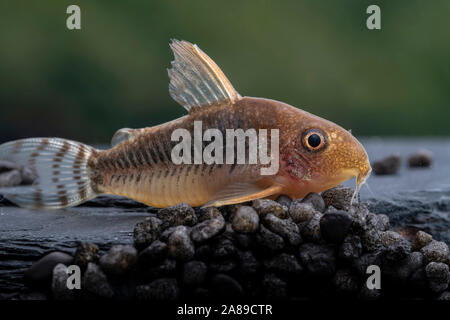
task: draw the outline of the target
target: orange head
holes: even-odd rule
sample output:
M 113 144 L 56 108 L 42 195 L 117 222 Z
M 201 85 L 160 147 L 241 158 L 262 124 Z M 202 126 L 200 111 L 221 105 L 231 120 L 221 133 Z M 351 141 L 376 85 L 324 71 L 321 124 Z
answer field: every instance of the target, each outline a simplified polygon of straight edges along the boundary
M 285 112 L 282 112 L 287 116 L 280 128 L 280 137 L 282 142 L 280 146 L 280 168 L 279 177 L 285 186 L 285 192 L 292 197 L 302 197 L 311 192 L 320 192 L 336 186 L 352 177 L 356 177 L 357 191 L 370 174 L 371 168 L 367 154 L 363 146 L 350 132 L 331 122 L 299 109 L 280 103 Z

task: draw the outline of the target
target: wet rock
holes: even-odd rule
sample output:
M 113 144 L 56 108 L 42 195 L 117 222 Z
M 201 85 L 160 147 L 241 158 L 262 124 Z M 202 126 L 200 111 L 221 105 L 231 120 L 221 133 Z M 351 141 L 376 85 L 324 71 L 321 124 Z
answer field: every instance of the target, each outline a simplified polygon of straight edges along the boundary
M 234 257 L 236 253 L 236 249 L 233 243 L 230 239 L 226 238 L 220 238 L 216 240 L 212 246 L 212 254 L 213 258 L 218 259 L 230 258 Z
M 67 286 L 67 280 L 69 276 L 68 274 L 67 267 L 63 264 L 57 264 L 53 270 L 52 287 L 52 292 L 54 299 L 59 300 L 74 300 L 74 290 L 70 290 Z
M 412 275 L 415 271 L 422 267 L 423 263 L 423 255 L 419 252 L 411 252 L 407 257 L 400 261 L 396 261 L 395 263 L 389 262 L 384 264 L 382 269 L 383 273 L 389 275 L 392 279 L 397 279 L 404 282 L 408 280 Z
M 450 301 L 450 291 L 445 291 L 447 292 L 444 292 L 439 296 L 437 300 L 444 301 Z
M 378 214 L 368 213 L 366 216 L 366 223 L 368 228 L 373 228 L 379 231 L 385 231 L 389 230 L 390 226 L 390 222 L 388 216 L 384 214 Z
M 159 235 L 159 240 L 163 242 L 167 242 L 170 236 L 177 228 L 177 226 L 175 227 L 170 227 L 161 232 L 160 237 Z
M 272 214 L 277 217 L 281 219 L 284 219 L 288 218 L 288 213 L 285 207 L 275 201 L 267 199 L 256 199 L 258 200 L 254 200 L 252 204 L 253 208 L 257 211 L 261 218 L 268 214 Z
M 243 289 L 239 282 L 230 276 L 223 274 L 218 274 L 213 277 L 211 281 L 212 287 L 216 294 L 221 297 L 236 299 L 243 295 Z
M 282 254 L 277 255 L 270 259 L 264 262 L 265 268 L 269 271 L 275 272 L 276 273 L 296 275 L 300 274 L 304 270 L 300 264 L 297 259 L 294 255 L 285 253 L 280 253 Z
M 273 274 L 269 274 L 265 275 L 262 282 L 265 293 L 267 299 L 272 300 L 282 300 L 287 298 L 288 292 L 287 283 L 275 275 Z
M 332 206 L 339 210 L 347 211 L 350 209 L 351 205 L 350 206 L 351 201 L 354 191 L 352 188 L 344 187 L 337 187 L 327 190 L 322 193 L 322 197 L 324 201 L 326 206 Z
M 303 203 L 310 203 L 316 211 L 318 211 L 322 213 L 325 212 L 326 208 L 326 205 L 321 195 L 320 195 L 316 193 L 310 193 L 300 201 Z
M 305 203 L 298 200 L 294 200 L 289 208 L 289 214 L 292 219 L 295 223 L 300 223 L 307 222 L 312 219 L 317 212 L 311 203 Z
M 298 226 L 290 219 L 280 219 L 275 216 L 271 214 L 269 214 L 264 217 L 264 222 L 266 227 L 273 232 L 281 236 L 290 244 L 294 246 L 301 244 L 302 240 Z
M 381 241 L 385 248 L 385 256 L 387 260 L 396 261 L 401 260 L 407 257 L 411 251 L 411 246 L 410 242 L 405 239 L 399 234 L 393 231 L 386 231 L 381 233 Z
M 203 260 L 209 260 L 212 254 L 212 249 L 210 245 L 208 244 L 202 244 L 204 245 L 199 245 L 196 249 L 195 258 L 198 259 Z
M 225 226 L 225 220 L 221 215 L 219 218 L 209 219 L 202 222 L 198 224 L 193 227 L 191 233 L 191 237 L 193 241 L 199 243 L 207 240 L 221 233 Z
M 358 277 L 354 274 L 348 269 L 341 269 L 336 272 L 332 281 L 338 292 L 349 293 L 356 292 L 359 288 L 359 284 Z
M 333 243 L 341 243 L 344 239 L 350 229 L 352 222 L 351 218 L 346 212 L 342 211 L 337 211 L 333 213 L 328 213 L 323 215 L 320 220 L 320 228 L 322 237 L 327 241 Z
M 400 167 L 401 163 L 401 159 L 400 155 L 396 154 L 394 154 L 372 163 L 372 170 L 375 175 L 389 175 L 396 174 L 398 171 Z
M 195 286 L 202 284 L 205 281 L 208 269 L 205 263 L 200 261 L 192 261 L 185 263 L 183 267 L 182 276 L 183 281 L 186 285 Z
M 239 253 L 239 272 L 243 275 L 250 275 L 254 274 L 258 272 L 261 266 L 261 264 L 255 257 L 251 251 L 245 251 Z
M 73 262 L 74 264 L 79 266 L 83 271 L 85 270 L 89 262 L 97 263 L 99 258 L 99 253 L 98 255 L 99 250 L 98 246 L 94 244 L 85 242 L 81 242 L 78 246 L 75 253 Z
M 255 210 L 251 207 L 247 206 L 241 206 L 235 213 L 232 220 L 232 225 L 234 230 L 238 232 L 245 233 L 253 233 L 258 229 L 259 225 L 259 216 Z
M 174 301 L 178 299 L 179 295 L 179 288 L 176 279 L 170 278 L 161 278 L 154 281 L 147 285 L 141 285 L 136 287 L 136 296 L 138 300 L 161 301 Z
M 137 260 L 137 252 L 135 248 L 131 246 L 125 245 L 115 245 L 105 254 L 100 258 L 99 262 L 102 269 L 106 274 L 114 276 L 119 276 L 129 271 L 133 267 Z
M 22 183 L 22 177 L 20 171 L 16 170 L 12 170 L 12 171 L 5 172 L 0 174 L 0 187 L 11 187 L 19 185 Z
M 425 246 L 420 250 L 423 255 L 424 255 L 425 261 L 427 263 L 432 261 L 437 262 L 439 262 L 448 263 L 449 251 L 447 244 L 445 242 L 441 242 L 434 240 L 433 240 Z
M 256 235 L 256 240 L 258 244 L 264 248 L 269 250 L 270 252 L 274 252 L 283 249 L 283 248 L 285 244 L 283 238 L 277 234 L 269 230 L 262 225 L 261 224 L 259 230 Z
M 321 245 L 317 244 L 307 243 L 300 246 L 299 251 L 299 255 L 303 266 L 305 266 L 309 273 L 313 275 L 322 276 L 333 275 L 335 271 L 336 265 L 336 258 L 335 253 L 333 247 L 326 245 Z
M 432 163 L 433 158 L 433 154 L 429 151 L 425 150 L 421 150 L 416 153 L 409 156 L 408 159 L 408 163 L 409 167 L 430 167 Z
M 380 251 L 376 251 L 374 252 L 366 253 L 362 255 L 353 262 L 353 266 L 360 276 L 366 276 L 366 273 L 367 269 L 370 265 L 374 265 L 381 266 L 382 264 L 382 252 Z
M 413 239 L 412 245 L 412 249 L 415 251 L 417 251 L 421 249 L 427 245 L 433 240 L 431 235 L 423 231 L 418 231 Z
M 322 236 L 320 228 L 320 221 L 323 215 L 320 213 L 316 213 L 313 217 L 313 218 L 308 221 L 301 224 L 300 225 L 301 237 L 307 241 L 315 242 L 319 242 L 322 240 Z
M 176 260 L 168 258 L 166 259 L 165 259 L 161 262 L 147 269 L 145 274 L 144 275 L 145 279 L 152 279 L 164 277 L 168 277 L 175 276 L 177 268 L 177 264 Z
M 383 247 L 383 245 L 381 241 L 381 236 L 379 231 L 375 229 L 370 228 L 363 231 L 360 235 L 360 237 L 363 248 L 367 251 L 371 252 L 379 250 Z
M 168 252 L 168 248 L 167 244 L 158 240 L 152 242 L 150 246 L 140 252 L 138 259 L 139 264 L 146 265 L 154 265 L 160 262 L 164 259 L 166 258 Z
M 427 287 L 428 282 L 427 279 L 426 273 L 424 267 L 420 267 L 420 268 L 413 272 L 414 273 L 410 276 L 409 283 L 410 283 L 412 288 L 418 292 L 423 292 Z
M 193 208 L 186 203 L 181 203 L 174 206 L 169 207 L 165 208 L 159 210 L 157 214 L 158 218 L 162 221 L 162 228 L 164 229 L 168 227 L 182 225 L 191 226 L 195 225 L 197 221 L 197 217 Z
M 289 196 L 285 195 L 281 195 L 276 199 L 276 203 L 277 202 L 283 206 L 286 206 L 284 207 L 289 208 L 292 201 L 292 200 Z
M 135 247 L 139 250 L 149 246 L 152 242 L 158 238 L 162 229 L 162 224 L 163 224 L 161 220 L 155 217 L 148 217 L 144 221 L 137 223 L 134 229 L 133 235 L 134 243 Z
M 53 270 L 57 264 L 70 265 L 73 260 L 72 256 L 62 252 L 56 251 L 46 255 L 33 264 L 25 273 L 25 278 L 30 281 L 37 283 L 41 283 L 48 282 L 52 279 Z
M 234 238 L 236 242 L 236 245 L 241 249 L 246 250 L 250 249 L 254 247 L 256 242 L 254 237 L 253 234 L 249 235 L 250 234 L 244 234 L 236 233 Z
M 198 213 L 198 222 L 201 222 L 212 219 L 224 219 L 222 213 L 215 207 L 208 207 L 206 208 L 201 208 Z
M 195 248 L 193 243 L 190 237 L 188 228 L 184 226 L 178 226 L 174 232 L 170 236 L 168 240 L 168 250 L 171 257 L 181 261 L 187 261 L 194 257 L 195 252 Z
M 434 292 L 441 292 L 446 290 L 448 286 L 450 281 L 449 266 L 441 262 L 430 262 L 425 269 L 426 275 L 428 279 L 429 288 Z
M 107 298 L 111 298 L 114 294 L 113 290 L 108 281 L 106 275 L 102 271 L 99 266 L 93 263 L 89 263 L 82 279 L 82 289 L 90 292 L 100 297 Z
M 353 235 L 351 235 L 346 237 L 340 247 L 338 255 L 341 259 L 348 261 L 352 261 L 356 259 L 361 256 L 362 252 L 362 245 L 359 236 Z

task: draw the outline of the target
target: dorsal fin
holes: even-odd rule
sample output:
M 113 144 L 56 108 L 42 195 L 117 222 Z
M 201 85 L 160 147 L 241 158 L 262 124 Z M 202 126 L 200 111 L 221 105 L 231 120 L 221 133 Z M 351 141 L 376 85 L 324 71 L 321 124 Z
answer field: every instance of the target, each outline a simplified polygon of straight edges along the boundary
M 172 40 L 170 46 L 174 54 L 175 59 L 172 63 L 172 68 L 168 70 L 170 80 L 169 91 L 171 97 L 189 111 L 192 112 L 197 108 L 224 103 L 233 103 L 241 98 L 224 74 L 214 61 L 199 48 L 197 46 L 186 41 Z

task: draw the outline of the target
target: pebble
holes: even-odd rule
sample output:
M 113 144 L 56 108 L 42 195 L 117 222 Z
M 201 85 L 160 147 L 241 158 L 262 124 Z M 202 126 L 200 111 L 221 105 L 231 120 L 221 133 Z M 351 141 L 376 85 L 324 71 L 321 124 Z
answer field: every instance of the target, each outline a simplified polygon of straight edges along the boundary
M 177 264 L 176 260 L 168 258 L 166 258 L 161 262 L 157 265 L 146 268 L 144 274 L 147 280 L 148 279 L 152 279 L 164 277 L 168 277 L 175 276 L 177 269 Z
M 89 262 L 97 263 L 99 259 L 99 253 L 98 255 L 99 250 L 98 246 L 94 244 L 85 242 L 81 242 L 78 246 L 75 253 L 73 262 L 74 264 L 79 266 L 83 271 L 85 270 Z
M 273 232 L 281 236 L 286 239 L 288 243 L 294 246 L 299 245 L 302 241 L 299 228 L 291 219 L 281 219 L 277 217 L 272 214 L 269 214 L 264 217 L 264 222 L 266 227 Z
M 182 273 L 182 277 L 183 281 L 186 285 L 193 286 L 197 286 L 201 284 L 205 281 L 208 270 L 208 269 L 205 263 L 201 261 L 197 261 L 193 260 L 195 261 L 190 261 L 184 264 Z
M 67 266 L 72 264 L 73 258 L 72 256 L 68 254 L 63 252 L 56 251 L 46 255 L 34 263 L 32 265 L 25 273 L 25 278 L 30 281 L 38 283 L 43 282 L 49 282 L 52 278 L 53 270 L 57 264 L 62 264 Z
M 269 271 L 276 272 L 274 273 L 289 274 L 296 275 L 300 274 L 303 270 L 303 268 L 300 264 L 297 259 L 294 255 L 285 253 L 281 253 L 266 261 L 264 263 L 265 268 Z
M 160 262 L 166 258 L 168 251 L 168 247 L 166 243 L 162 242 L 163 241 L 156 240 L 151 243 L 148 247 L 141 251 L 138 257 L 138 263 L 144 265 L 144 266 L 149 265 L 154 265 Z
M 341 259 L 348 261 L 352 261 L 360 257 L 362 253 L 362 245 L 359 236 L 355 235 L 351 235 L 346 237 L 340 247 L 338 255 Z
M 83 275 L 82 282 L 82 289 L 90 292 L 100 297 L 107 298 L 111 298 L 114 294 L 113 290 L 110 284 L 109 284 L 106 276 L 97 264 L 92 263 L 88 263 L 86 271 Z
M 217 235 L 222 232 L 225 226 L 225 220 L 221 215 L 219 218 L 215 218 L 206 220 L 196 225 L 192 228 L 191 235 L 192 240 L 199 243 L 207 240 Z
M 277 202 L 283 206 L 286 206 L 284 207 L 289 208 L 292 201 L 292 200 L 289 196 L 285 195 L 281 195 L 277 197 L 276 202 Z
M 247 206 L 241 206 L 237 210 L 233 216 L 232 221 L 232 225 L 233 229 L 237 232 L 246 233 L 251 233 L 256 232 L 259 226 L 259 216 L 255 210 L 251 207 Z
M 264 248 L 269 250 L 271 252 L 279 251 L 279 250 L 283 249 L 285 244 L 283 238 L 277 234 L 272 232 L 262 225 L 261 224 L 259 230 L 256 235 L 256 240 L 258 244 Z
M 322 241 L 322 236 L 320 228 L 320 221 L 323 215 L 322 213 L 316 213 L 313 217 L 313 218 L 308 221 L 301 224 L 300 223 L 300 227 L 301 235 L 305 241 L 318 242 Z
M 74 300 L 74 290 L 69 289 L 67 286 L 67 280 L 69 276 L 67 271 L 67 267 L 63 264 L 57 264 L 53 270 L 52 286 L 51 284 L 53 298 L 56 300 Z
M 410 254 L 411 250 L 411 246 L 410 242 L 406 240 L 406 239 L 396 232 L 392 231 L 385 231 L 381 233 L 381 241 L 385 248 L 385 258 L 392 261 L 396 261 L 401 260 L 405 258 Z
M 420 250 L 427 245 L 433 240 L 431 235 L 423 231 L 418 231 L 415 235 L 412 242 L 412 248 L 414 251 L 418 251 Z
M 373 171 L 375 175 L 392 175 L 397 173 L 400 167 L 401 163 L 401 159 L 400 155 L 396 154 L 394 154 L 372 163 L 372 171 Z
M 432 291 L 437 293 L 440 292 L 445 291 L 448 287 L 450 280 L 449 266 L 441 262 L 430 262 L 425 269 L 426 275 L 428 279 L 429 287 Z
M 215 207 L 208 207 L 204 208 L 200 208 L 197 216 L 198 216 L 197 222 L 198 221 L 199 222 L 203 222 L 203 221 L 217 218 L 220 219 L 224 219 L 222 213 Z
M 266 274 L 263 279 L 262 283 L 264 288 L 265 294 L 267 299 L 272 300 L 282 300 L 287 298 L 288 294 L 288 292 L 287 283 L 275 275 L 273 274 Z
M 379 231 L 385 231 L 389 230 L 390 226 L 389 218 L 387 215 L 383 214 L 378 214 L 368 213 L 366 217 L 366 227 L 369 228 L 373 228 Z
M 400 261 L 390 262 L 384 263 L 382 269 L 384 274 L 388 275 L 392 278 L 405 282 L 411 277 L 414 272 L 423 266 L 423 255 L 419 252 L 411 252 L 407 257 Z
M 242 252 L 239 252 L 238 257 L 239 255 L 239 271 L 243 276 L 251 275 L 255 274 L 260 270 L 261 264 L 255 257 L 251 251 L 246 251 Z
M 157 214 L 158 218 L 162 221 L 162 228 L 164 229 L 168 227 L 182 225 L 191 226 L 195 225 L 197 221 L 197 217 L 193 208 L 186 203 L 181 203 L 174 206 L 169 207 L 165 208 L 159 210 Z
M 408 163 L 409 167 L 430 167 L 432 163 L 433 159 L 433 155 L 430 151 L 426 150 L 421 150 L 416 153 L 409 156 L 408 159 Z
M 306 266 L 306 268 L 310 274 L 320 276 L 324 276 L 333 275 L 335 271 L 336 265 L 336 258 L 335 253 L 333 247 L 326 245 L 307 243 L 300 246 L 299 250 L 299 254 L 302 265 Z
M 427 263 L 432 261 L 436 262 L 439 262 L 448 263 L 449 255 L 449 249 L 446 243 L 434 240 L 432 240 L 432 241 L 422 248 L 420 251 L 424 256 L 426 264 Z
M 212 288 L 219 297 L 237 299 L 243 296 L 243 289 L 239 282 L 230 276 L 220 273 L 212 277 L 211 282 Z
M 194 257 L 195 252 L 195 248 L 193 243 L 189 235 L 189 229 L 184 226 L 178 226 L 174 232 L 173 231 L 168 240 L 168 250 L 171 257 L 181 261 L 187 261 Z
M 225 237 L 221 237 L 223 238 L 218 238 L 212 245 L 212 257 L 216 259 L 218 259 L 233 258 L 236 254 L 236 249 L 233 243 L 233 241 Z
M 179 289 L 178 284 L 176 279 L 172 278 L 163 278 L 155 280 L 149 284 L 145 285 L 141 285 L 136 287 L 136 296 L 138 300 L 161 301 L 174 301 L 178 299 L 179 295 Z
M 228 273 L 235 269 L 237 265 L 236 261 L 232 259 L 224 259 L 226 260 L 214 261 L 213 261 L 209 263 L 209 267 L 213 274 L 216 273 Z
M 115 245 L 107 252 L 100 258 L 99 263 L 102 269 L 106 274 L 114 276 L 118 276 L 123 274 L 129 271 L 133 267 L 137 260 L 137 251 L 134 247 L 127 245 Z
M 346 212 L 342 211 L 338 211 L 331 213 L 327 213 L 322 216 L 320 220 L 320 228 L 321 234 L 324 240 L 333 243 L 341 243 L 344 239 L 349 231 L 352 223 L 352 219 L 350 217 Z
M 341 270 L 337 270 L 335 275 L 334 276 L 332 281 L 338 292 L 349 293 L 357 292 L 359 288 L 359 284 L 358 277 L 352 273 L 349 269 L 339 269 Z
M 326 204 L 325 204 L 324 200 L 321 195 L 312 192 L 307 195 L 300 201 L 303 203 L 310 203 L 316 211 L 318 211 L 322 213 L 325 212 L 326 208 Z
M 314 208 L 312 204 L 307 202 L 305 203 L 301 201 L 297 200 L 294 200 L 291 204 L 289 208 L 289 214 L 292 219 L 295 223 L 301 223 L 306 222 L 312 219 L 317 212 Z
M 5 172 L 0 174 L 0 187 L 11 187 L 20 185 L 22 182 L 22 177 L 20 171 L 16 170 L 10 170 L 12 171 Z
M 155 217 L 148 217 L 144 221 L 137 223 L 134 229 L 133 235 L 134 243 L 135 247 L 139 250 L 141 250 L 149 246 L 152 242 L 158 238 L 162 229 L 163 224 L 161 220 Z
M 339 186 L 334 188 L 327 190 L 322 193 L 322 197 L 324 201 L 326 206 L 332 206 L 337 209 L 347 211 L 350 209 L 351 205 L 350 206 L 351 201 L 354 191 L 352 188 L 346 187 L 341 187 Z
M 375 229 L 371 228 L 363 231 L 360 235 L 360 237 L 363 248 L 367 251 L 371 252 L 379 250 L 383 247 L 383 245 L 381 241 L 381 236 L 379 231 Z
M 261 218 L 268 214 L 272 214 L 281 219 L 285 219 L 288 218 L 288 211 L 287 213 L 286 207 L 283 206 L 277 202 L 269 199 L 256 199 L 258 200 L 254 200 L 252 204 L 253 208 L 257 211 Z

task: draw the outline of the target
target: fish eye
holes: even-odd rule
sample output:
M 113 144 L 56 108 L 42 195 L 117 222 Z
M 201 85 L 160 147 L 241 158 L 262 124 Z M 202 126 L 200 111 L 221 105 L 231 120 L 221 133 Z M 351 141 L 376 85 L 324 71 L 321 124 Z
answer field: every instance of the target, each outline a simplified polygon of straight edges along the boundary
M 307 150 L 315 152 L 320 150 L 324 148 L 326 145 L 326 137 L 324 133 L 320 130 L 318 129 L 310 129 L 306 131 L 305 131 L 303 135 L 302 140 L 303 145 Z

